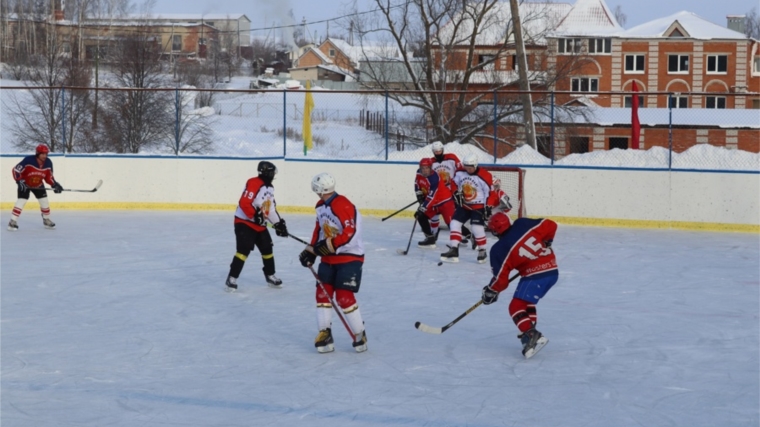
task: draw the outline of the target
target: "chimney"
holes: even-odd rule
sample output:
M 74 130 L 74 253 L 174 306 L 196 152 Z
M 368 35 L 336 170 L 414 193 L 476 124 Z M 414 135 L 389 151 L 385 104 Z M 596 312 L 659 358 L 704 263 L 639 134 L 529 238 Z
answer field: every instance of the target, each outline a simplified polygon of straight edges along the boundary
M 727 28 L 736 31 L 740 33 L 745 34 L 746 24 L 746 15 L 727 15 Z
M 63 12 L 64 4 L 64 0 L 53 0 L 54 6 L 54 15 L 53 17 L 55 21 L 63 21 L 64 19 L 64 10 Z

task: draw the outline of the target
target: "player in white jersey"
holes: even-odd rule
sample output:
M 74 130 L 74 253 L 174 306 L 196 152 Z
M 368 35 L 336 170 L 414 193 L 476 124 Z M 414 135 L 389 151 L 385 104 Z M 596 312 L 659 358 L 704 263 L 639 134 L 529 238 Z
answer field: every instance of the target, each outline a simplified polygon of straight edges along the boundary
M 317 286 L 316 291 L 318 334 L 315 340 L 315 346 L 320 353 L 330 352 L 334 350 L 333 339 L 331 332 L 332 314 L 333 309 L 331 299 L 339 305 L 355 337 L 353 347 L 358 352 L 367 351 L 367 340 L 363 321 L 355 295 L 360 288 L 364 256 L 364 250 L 362 236 L 362 220 L 357 208 L 344 196 L 338 194 L 334 191 L 335 181 L 330 174 L 322 173 L 315 176 L 312 181 L 312 190 L 321 198 L 316 206 L 317 218 L 310 245 L 298 256 L 301 264 L 306 267 L 312 266 L 318 256 L 322 256 L 317 275 L 323 286 Z

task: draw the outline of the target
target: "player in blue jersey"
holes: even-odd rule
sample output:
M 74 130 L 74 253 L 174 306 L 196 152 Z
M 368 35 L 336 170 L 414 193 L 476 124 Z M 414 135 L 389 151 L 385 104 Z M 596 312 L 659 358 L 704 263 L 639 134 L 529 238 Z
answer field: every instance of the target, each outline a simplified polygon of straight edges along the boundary
M 12 216 L 8 225 L 8 231 L 18 231 L 18 220 L 32 192 L 39 201 L 44 226 L 49 229 L 53 229 L 56 225 L 50 218 L 50 208 L 44 184 L 46 182 L 53 187 L 55 193 L 60 193 L 64 190 L 60 183 L 56 181 L 53 175 L 53 162 L 48 158 L 49 148 L 42 143 L 36 147 L 35 156 L 27 156 L 13 168 L 13 177 L 17 185 L 17 200 L 12 211 Z
M 558 269 L 555 255 L 551 246 L 557 229 L 557 224 L 549 219 L 537 219 L 521 218 L 512 223 L 506 213 L 497 212 L 491 218 L 488 224 L 490 231 L 500 239 L 491 247 L 490 254 L 493 277 L 488 285 L 483 288 L 482 295 L 483 303 L 487 305 L 497 301 L 500 292 L 506 290 L 509 284 L 509 272 L 515 268 L 521 277 L 509 306 L 509 311 L 513 321 L 521 333 L 518 335 L 523 345 L 523 356 L 530 358 L 549 342 L 536 328 L 537 320 L 536 304 L 558 280 Z

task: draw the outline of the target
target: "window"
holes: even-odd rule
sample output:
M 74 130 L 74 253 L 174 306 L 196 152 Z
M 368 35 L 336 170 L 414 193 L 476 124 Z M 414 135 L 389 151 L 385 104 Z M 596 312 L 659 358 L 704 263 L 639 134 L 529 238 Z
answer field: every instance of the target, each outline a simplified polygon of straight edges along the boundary
M 483 64 L 487 64 L 483 66 L 482 70 L 486 71 L 490 71 L 494 70 L 495 66 L 495 55 L 491 55 L 481 54 L 482 55 L 478 55 L 478 65 Z
M 753 73 L 760 73 L 760 57 L 756 57 L 753 62 Z
M 727 74 L 727 63 L 728 59 L 727 55 L 707 55 L 707 68 L 706 70 L 708 74 Z
M 201 45 L 206 45 L 207 40 L 205 39 L 207 38 L 199 38 L 198 40 L 198 44 Z
M 205 24 L 206 24 L 213 27 L 215 23 L 214 21 L 206 21 Z
M 689 69 L 689 55 L 668 55 L 668 73 L 688 73 Z
M 601 38 L 593 39 L 593 38 L 588 40 L 588 52 L 591 54 L 602 54 L 611 53 L 611 39 L 607 38 Z
M 705 108 L 712 109 L 726 109 L 726 98 L 722 96 L 706 96 Z
M 518 59 L 516 55 L 512 55 L 512 70 L 516 70 L 519 68 Z M 531 57 L 530 55 L 526 55 L 526 61 L 528 70 L 531 70 Z M 533 58 L 534 62 L 538 56 L 534 56 Z M 535 67 L 535 63 L 534 66 L 533 69 L 539 69 Z
M 537 135 L 536 140 L 537 145 L 539 153 L 548 158 L 551 158 L 551 135 Z
M 624 108 L 632 108 L 632 96 L 628 95 L 630 96 L 624 96 Z M 645 108 L 644 96 L 642 95 L 638 95 L 639 105 L 640 108 Z
M 181 51 L 182 47 L 181 36 L 179 35 L 174 35 L 172 39 L 172 51 Z
M 584 78 L 571 78 L 571 91 L 576 92 L 598 92 L 598 78 Z
M 669 98 L 669 108 L 688 108 L 688 97 L 684 96 L 680 96 L 674 95 Z
M 628 145 L 629 139 L 626 137 L 610 137 L 609 140 L 609 150 L 616 149 L 614 148 L 621 149 L 628 149 Z
M 625 73 L 643 73 L 645 70 L 645 55 L 641 54 L 633 54 L 631 55 L 625 55 Z
M 752 99 L 751 104 L 751 108 L 754 109 L 760 109 L 760 99 Z
M 329 55 L 330 57 L 334 57 L 335 55 L 335 50 L 333 49 L 329 49 Z
M 582 39 L 558 39 L 558 53 L 571 54 L 576 53 L 580 53 L 582 49 Z
M 580 154 L 589 152 L 589 137 L 569 137 L 569 154 Z

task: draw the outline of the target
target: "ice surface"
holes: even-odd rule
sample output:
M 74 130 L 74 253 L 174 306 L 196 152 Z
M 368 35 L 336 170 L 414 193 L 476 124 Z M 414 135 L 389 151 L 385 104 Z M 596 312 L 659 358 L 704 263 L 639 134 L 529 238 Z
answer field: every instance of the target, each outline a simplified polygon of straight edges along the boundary
M 412 220 L 365 218 L 366 265 L 358 299 L 367 326 L 369 351 L 357 355 L 340 321 L 333 319 L 336 352 L 318 355 L 313 346 L 316 329 L 313 277 L 296 259 L 303 246 L 294 240 L 274 237 L 277 274 L 284 282 L 283 290 L 266 287 L 257 252 L 248 259 L 235 294 L 224 292 L 224 281 L 235 249 L 231 212 L 52 211 L 57 230 L 44 230 L 38 213 L 28 208 L 20 218 L 18 232 L 1 231 L 1 422 L 3 426 L 478 426 L 758 426 L 759 374 L 760 241 L 757 235 L 561 226 L 554 243 L 560 267 L 560 281 L 538 305 L 539 328 L 551 342 L 531 360 L 525 360 L 507 309 L 514 283 L 495 305 L 481 306 L 442 335 L 424 334 L 414 328 L 415 320 L 442 327 L 476 302 L 490 277 L 489 267 L 475 262 L 476 252 L 463 248 L 460 263 L 437 266 L 439 250 L 421 250 L 413 246 L 406 257 L 395 252 L 407 246 Z M 311 215 L 285 215 L 292 233 L 307 239 L 314 221 Z

